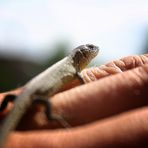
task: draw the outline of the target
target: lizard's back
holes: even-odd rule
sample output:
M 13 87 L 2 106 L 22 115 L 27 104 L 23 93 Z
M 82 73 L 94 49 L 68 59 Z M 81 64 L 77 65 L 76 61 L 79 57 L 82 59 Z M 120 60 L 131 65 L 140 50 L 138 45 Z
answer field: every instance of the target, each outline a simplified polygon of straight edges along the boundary
M 73 67 L 73 62 L 71 58 L 67 57 L 62 60 L 58 62 L 49 68 L 38 76 L 36 77 L 26 84 L 26 86 L 25 86 L 27 90 L 31 90 L 31 93 L 43 96 L 51 96 L 55 93 L 65 84 L 71 80 L 74 79 L 76 72 L 76 70 L 74 66 Z

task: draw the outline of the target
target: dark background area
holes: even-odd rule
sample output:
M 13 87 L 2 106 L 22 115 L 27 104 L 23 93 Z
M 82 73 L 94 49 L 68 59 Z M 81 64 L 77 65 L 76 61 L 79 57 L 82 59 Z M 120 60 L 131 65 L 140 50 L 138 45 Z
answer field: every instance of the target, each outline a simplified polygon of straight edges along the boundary
M 0 90 L 1 92 L 13 89 L 23 85 L 32 78 L 38 74 L 43 71 L 50 66 L 64 57 L 68 54 L 66 45 L 62 44 L 60 44 L 55 47 L 57 49 L 52 49 L 56 51 L 51 54 L 49 52 L 49 59 L 46 60 L 46 61 L 39 63 L 15 57 L 12 58 L 11 55 L 7 57 L 0 56 Z

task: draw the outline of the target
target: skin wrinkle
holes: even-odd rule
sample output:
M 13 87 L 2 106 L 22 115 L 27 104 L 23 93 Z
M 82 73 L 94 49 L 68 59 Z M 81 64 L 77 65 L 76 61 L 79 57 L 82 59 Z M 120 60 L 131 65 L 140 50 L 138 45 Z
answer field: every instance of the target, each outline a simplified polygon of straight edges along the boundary
M 113 64 L 117 66 L 115 67 L 119 67 L 117 68 L 121 69 L 121 71 L 125 71 L 126 70 L 126 66 L 124 61 L 121 59 L 122 60 L 113 61 Z
M 142 64 L 146 64 L 148 61 L 148 54 L 144 54 L 146 55 L 141 55 L 139 56 L 140 60 L 139 60 Z M 141 65 L 140 63 L 139 67 Z
M 99 79 L 106 76 L 110 75 L 107 71 L 102 69 L 99 67 L 92 67 L 94 68 L 85 69 L 84 73 L 82 70 L 83 79 L 84 78 L 87 83 L 90 82 L 94 81 L 95 80 Z
M 89 82 L 97 80 L 95 76 L 95 74 L 93 70 L 94 68 L 90 70 L 85 71 L 87 72 L 85 73 L 89 76 L 88 77 Z
M 138 55 L 126 57 L 121 59 L 125 64 L 126 65 L 126 69 L 129 69 L 137 67 L 142 65 L 147 64 L 148 61 L 143 59 L 147 59 L 147 56 L 148 54 L 144 55 L 136 56 Z
M 122 71 L 120 67 L 126 67 L 124 62 L 120 61 L 122 60 L 116 60 L 118 61 L 113 61 L 107 64 L 106 63 L 106 67 L 111 67 L 115 69 L 117 73 L 118 72 L 122 72 L 123 70 Z
M 98 79 L 102 77 L 103 77 L 111 75 L 106 71 L 102 69 L 99 67 L 96 68 L 97 74 L 95 75 Z
M 148 54 L 143 54 L 145 55 L 141 55 L 141 59 L 143 63 L 144 65 L 144 63 L 148 63 Z
M 85 79 L 86 82 L 91 82 L 91 78 L 94 77 L 94 76 L 91 71 L 84 71 L 86 72 L 82 74 L 84 79 Z M 86 75 L 85 76 L 85 74 L 86 74 Z
M 84 69 L 81 73 L 85 83 L 92 81 L 91 80 L 88 75 L 87 72 L 88 71 L 89 73 L 89 69 Z
M 102 65 L 104 66 L 102 66 L 99 68 L 104 70 L 109 74 L 114 74 L 122 72 L 120 68 L 119 70 L 119 67 L 114 66 L 116 65 L 110 66 Z

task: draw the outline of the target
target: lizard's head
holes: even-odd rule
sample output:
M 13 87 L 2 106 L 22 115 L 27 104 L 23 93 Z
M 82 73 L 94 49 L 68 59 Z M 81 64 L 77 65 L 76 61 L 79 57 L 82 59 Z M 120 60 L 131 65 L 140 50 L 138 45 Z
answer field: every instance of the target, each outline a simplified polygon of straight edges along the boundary
M 78 70 L 81 70 L 87 66 L 93 58 L 97 55 L 99 51 L 99 47 L 96 46 L 92 44 L 85 44 L 87 45 L 83 45 L 79 46 L 72 51 L 71 57 L 72 57 L 74 61 L 74 65 L 76 66 Z

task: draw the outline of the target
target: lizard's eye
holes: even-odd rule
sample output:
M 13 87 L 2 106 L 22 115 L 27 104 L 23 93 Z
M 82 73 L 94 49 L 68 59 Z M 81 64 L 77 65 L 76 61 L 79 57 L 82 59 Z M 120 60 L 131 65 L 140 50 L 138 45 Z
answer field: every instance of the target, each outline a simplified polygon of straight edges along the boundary
M 94 45 L 90 44 L 87 44 L 86 46 L 91 49 L 93 50 L 94 49 Z

